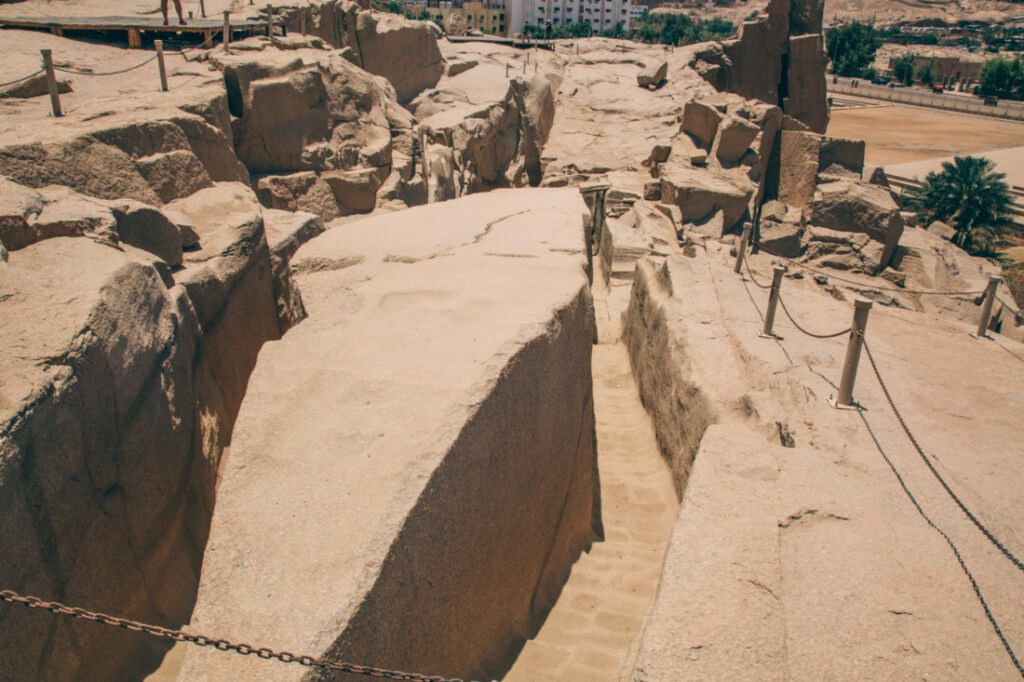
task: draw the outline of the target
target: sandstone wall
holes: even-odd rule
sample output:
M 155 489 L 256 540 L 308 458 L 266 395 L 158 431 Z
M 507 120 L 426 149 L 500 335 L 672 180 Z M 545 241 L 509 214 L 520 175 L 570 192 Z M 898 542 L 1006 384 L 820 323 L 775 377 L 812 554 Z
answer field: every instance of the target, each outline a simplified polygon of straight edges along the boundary
M 292 259 L 310 318 L 262 351 L 241 411 L 219 494 L 192 627 L 346 661 L 474 679 L 500 678 L 521 644 L 537 630 L 577 555 L 601 534 L 590 369 L 594 319 L 586 273 L 585 206 L 575 190 L 525 190 L 473 196 L 338 226 L 300 249 Z M 188 652 L 181 679 L 300 679 L 303 669 L 193 649 Z
M 652 261 L 643 259 L 638 261 L 629 305 L 623 317 L 622 337 L 627 346 L 643 404 L 653 418 L 659 447 L 670 468 L 678 497 L 682 499 L 694 458 L 705 430 L 717 419 L 715 410 L 707 395 L 691 375 L 693 364 L 685 339 L 679 337 L 672 321 L 678 319 L 667 260 L 657 267 Z
M 16 186 L 0 184 L 4 207 L 26 206 L 22 221 L 34 230 L 31 242 L 15 245 L 0 266 L 0 339 L 0 502 L 5 510 L 0 537 L 0 554 L 14 559 L 0 563 L 0 582 L 15 590 L 169 627 L 187 624 L 194 601 L 220 464 L 260 346 L 305 316 L 301 300 L 291 283 L 289 240 L 300 241 L 317 232 L 317 225 L 281 226 L 272 246 L 266 240 L 262 210 L 250 189 L 239 183 L 218 184 L 164 206 L 164 212 L 187 226 L 189 248 L 183 252 L 179 236 L 175 265 L 130 245 L 123 235 L 129 225 L 151 232 L 161 225 L 177 232 L 180 228 L 153 207 L 107 211 L 108 222 L 102 223 L 105 204 L 66 190 L 53 201 L 54 187 L 36 195 L 22 187 L 20 201 L 12 199 Z M 140 635 L 57 619 L 23 609 L 10 609 L 0 631 L 5 674 L 15 679 L 125 679 L 157 665 L 168 643 Z M 12 214 L 0 217 L 3 231 L 16 223 Z M 68 215 L 56 223 L 58 209 Z
M 307 34 L 318 36 L 335 48 L 347 48 L 356 64 L 371 73 L 385 78 L 394 86 L 400 103 L 407 103 L 423 90 L 435 86 L 444 71 L 444 62 L 437 44 L 438 30 L 431 22 L 414 21 L 388 13 L 376 11 L 345 0 L 330 0 L 324 3 L 281 12 L 289 31 L 297 33 L 304 28 Z

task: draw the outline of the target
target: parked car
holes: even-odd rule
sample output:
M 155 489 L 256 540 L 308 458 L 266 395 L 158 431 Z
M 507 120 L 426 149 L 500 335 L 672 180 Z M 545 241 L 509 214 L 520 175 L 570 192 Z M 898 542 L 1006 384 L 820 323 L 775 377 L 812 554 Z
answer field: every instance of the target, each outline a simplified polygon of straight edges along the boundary
M 934 84 L 932 87 L 932 92 L 936 94 L 943 94 L 944 92 L 944 86 L 941 84 Z
M 986 96 L 984 99 L 984 105 L 991 106 L 997 106 L 999 101 L 997 96 Z
M 894 81 L 889 83 L 889 87 L 892 88 L 903 88 L 908 87 L 904 83 L 896 81 Z
M 889 78 L 879 77 L 872 80 L 872 84 L 879 85 L 887 85 L 889 82 Z

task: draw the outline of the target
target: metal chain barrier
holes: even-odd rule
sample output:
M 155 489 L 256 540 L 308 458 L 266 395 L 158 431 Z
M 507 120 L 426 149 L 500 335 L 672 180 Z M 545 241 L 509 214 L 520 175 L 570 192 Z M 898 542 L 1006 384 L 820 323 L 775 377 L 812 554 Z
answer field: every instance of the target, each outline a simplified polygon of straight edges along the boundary
M 23 77 L 4 83 L 0 83 L 0 88 L 6 87 L 27 80 L 43 73 L 44 73 L 45 69 L 40 69 L 33 73 Z
M 1022 572 L 1024 572 L 1024 564 L 989 531 L 967 507 L 953 491 L 925 453 L 910 430 L 895 403 L 881 375 L 869 346 L 865 339 L 864 347 L 874 373 L 897 420 L 913 446 L 934 476 L 957 505 L 972 522 L 1001 553 Z
M 919 514 L 931 528 L 938 532 L 950 547 L 962 570 L 968 579 L 977 598 L 981 605 L 988 620 L 1020 676 L 1024 679 L 1024 668 L 1002 631 L 994 617 L 974 577 L 968 568 L 957 546 L 952 540 L 925 512 L 915 497 L 909 489 L 902 476 L 884 450 L 862 410 L 857 411 L 877 449 L 894 474 L 903 490 Z
M 90 621 L 171 640 L 189 642 L 199 646 L 212 647 L 221 651 L 231 651 L 244 656 L 253 654 L 262 659 L 275 659 L 284 663 L 293 663 L 307 667 L 372 677 L 415 682 L 462 682 L 462 680 L 395 671 L 366 666 L 322 660 L 308 655 L 299 655 L 284 651 L 277 651 L 263 647 L 254 647 L 248 644 L 228 641 L 142 623 L 65 605 L 58 602 L 48 602 L 33 596 L 23 596 L 8 590 L 1 590 L 0 601 L 48 611 L 55 614 Z
M 851 331 L 852 326 L 838 332 L 830 334 L 817 334 L 809 331 L 802 327 L 791 314 L 786 306 L 780 292 L 778 299 L 783 311 L 792 324 L 801 332 L 808 336 L 819 339 L 830 339 L 845 335 Z

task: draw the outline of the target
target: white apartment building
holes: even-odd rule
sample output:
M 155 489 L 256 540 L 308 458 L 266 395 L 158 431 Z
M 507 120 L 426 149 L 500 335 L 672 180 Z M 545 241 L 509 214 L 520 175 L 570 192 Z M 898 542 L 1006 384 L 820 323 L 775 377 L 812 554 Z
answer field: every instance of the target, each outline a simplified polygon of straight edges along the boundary
M 632 0 L 505 0 L 505 6 L 510 20 L 509 29 L 510 34 L 520 33 L 526 24 L 544 26 L 550 21 L 553 27 L 562 27 L 581 22 L 590 24 L 595 34 L 614 27 L 620 21 L 626 31 L 630 28 Z

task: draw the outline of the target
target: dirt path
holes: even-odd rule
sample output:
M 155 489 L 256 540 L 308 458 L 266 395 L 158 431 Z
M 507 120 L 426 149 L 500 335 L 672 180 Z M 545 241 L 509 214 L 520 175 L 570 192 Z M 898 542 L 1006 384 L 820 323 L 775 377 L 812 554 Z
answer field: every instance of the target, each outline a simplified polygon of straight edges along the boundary
M 640 401 L 625 347 L 611 331 L 618 328 L 607 317 L 603 291 L 594 287 L 601 344 L 594 347 L 593 374 L 603 518 L 606 540 L 597 544 L 576 563 L 559 600 L 536 638 L 528 642 L 505 680 L 517 682 L 556 679 L 563 681 L 619 680 L 624 667 L 632 664 L 634 642 L 646 617 L 657 588 L 665 551 L 679 508 L 668 471 L 658 451 L 650 419 Z

